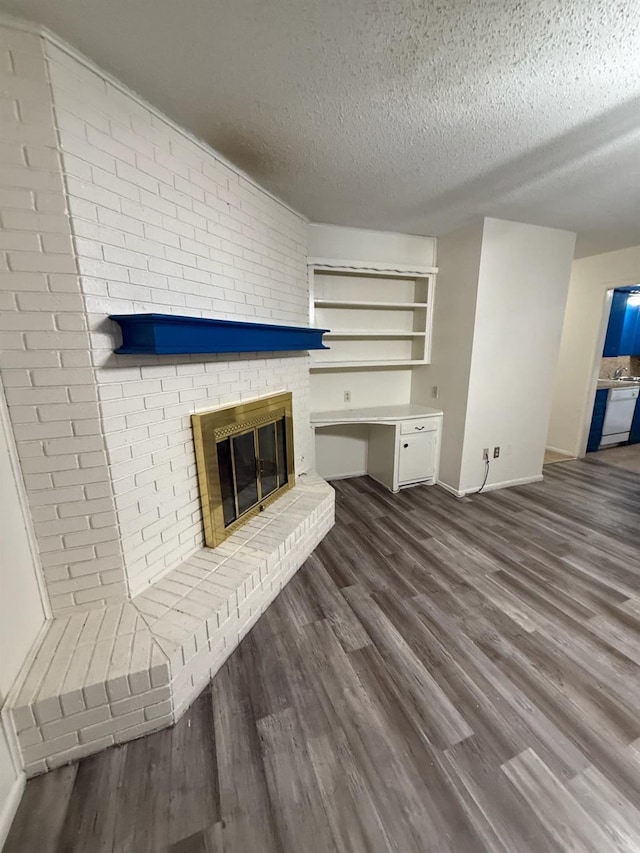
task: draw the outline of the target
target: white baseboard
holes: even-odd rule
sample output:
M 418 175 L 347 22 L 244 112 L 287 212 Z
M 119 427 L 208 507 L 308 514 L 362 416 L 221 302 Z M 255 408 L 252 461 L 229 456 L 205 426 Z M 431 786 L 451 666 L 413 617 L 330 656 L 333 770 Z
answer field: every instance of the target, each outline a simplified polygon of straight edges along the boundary
M 537 482 L 543 481 L 543 474 L 535 476 L 515 479 L 496 483 L 487 484 L 483 489 L 483 493 L 490 491 Z M 453 487 L 439 480 L 438 484 L 447 491 L 457 497 L 464 497 L 476 493 L 479 487 L 476 487 L 464 490 L 457 490 Z
M 437 480 L 437 485 L 441 486 L 444 490 L 452 494 L 457 497 L 464 497 L 465 493 L 459 491 L 453 487 L 441 480 Z
M 26 777 L 25 773 L 21 771 L 18 775 L 5 801 L 0 808 L 0 850 L 2 850 L 21 800 L 26 784 Z
M 329 482 L 333 480 L 338 480 L 364 476 L 368 473 L 365 469 L 364 471 L 359 471 L 347 473 L 342 473 L 334 475 L 328 475 L 320 474 L 325 480 Z
M 569 458 L 575 458 L 574 454 L 566 449 L 558 448 L 553 446 L 547 445 L 545 449 L 554 452 L 565 455 Z
M 500 489 L 543 481 L 543 475 L 539 474 L 531 477 L 520 478 L 491 484 L 487 484 L 483 490 L 483 492 L 491 491 Z M 478 490 L 476 489 L 470 489 L 465 492 L 466 495 Z

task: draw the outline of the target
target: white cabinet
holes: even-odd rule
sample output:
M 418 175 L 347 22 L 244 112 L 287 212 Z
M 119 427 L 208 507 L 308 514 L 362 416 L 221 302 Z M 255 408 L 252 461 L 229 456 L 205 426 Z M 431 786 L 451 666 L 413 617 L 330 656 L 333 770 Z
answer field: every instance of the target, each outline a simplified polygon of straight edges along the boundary
M 312 325 L 330 330 L 323 338 L 331 349 L 312 353 L 311 370 L 336 370 L 344 368 L 394 367 L 402 368 L 429 362 L 435 279 L 435 268 L 413 269 L 399 265 L 394 268 L 355 265 L 348 268 L 320 259 L 309 259 L 310 285 L 312 296 Z
M 431 431 L 418 434 L 401 436 L 398 443 L 397 485 L 401 487 L 414 483 L 434 479 L 436 471 L 437 431 Z

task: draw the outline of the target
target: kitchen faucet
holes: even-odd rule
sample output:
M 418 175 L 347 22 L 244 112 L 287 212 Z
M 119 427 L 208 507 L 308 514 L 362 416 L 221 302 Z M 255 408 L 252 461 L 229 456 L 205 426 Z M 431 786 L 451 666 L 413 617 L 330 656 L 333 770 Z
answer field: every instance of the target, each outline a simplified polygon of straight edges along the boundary
M 622 378 L 622 377 L 625 372 L 629 372 L 627 367 L 622 366 L 617 368 L 616 367 L 613 378 L 617 380 Z

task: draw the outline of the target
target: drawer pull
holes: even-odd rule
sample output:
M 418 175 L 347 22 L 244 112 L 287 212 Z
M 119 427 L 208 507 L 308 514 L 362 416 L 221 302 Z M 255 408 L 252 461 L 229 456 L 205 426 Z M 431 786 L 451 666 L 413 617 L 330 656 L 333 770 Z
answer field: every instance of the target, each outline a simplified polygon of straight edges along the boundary
M 425 429 L 424 425 L 420 426 L 415 426 L 414 429 L 418 431 Z
M 408 448 L 409 446 L 409 444 L 408 443 L 404 443 L 403 446 L 404 448 Z

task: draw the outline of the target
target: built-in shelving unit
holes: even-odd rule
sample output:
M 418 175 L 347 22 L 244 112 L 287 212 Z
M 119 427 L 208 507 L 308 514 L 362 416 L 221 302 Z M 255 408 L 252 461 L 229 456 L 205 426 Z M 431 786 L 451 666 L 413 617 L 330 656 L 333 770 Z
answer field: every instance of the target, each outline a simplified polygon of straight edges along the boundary
M 433 294 L 435 285 L 435 267 L 392 266 L 353 261 L 348 263 L 312 257 L 309 262 L 312 303 L 312 322 L 330 330 L 324 337 L 331 348 L 313 356 L 311 366 L 314 371 L 354 369 L 373 367 L 403 368 L 429 363 L 430 357 Z
M 405 465 L 409 457 L 419 466 L 429 467 L 440 444 L 432 442 L 437 433 L 419 429 L 400 443 L 393 424 L 362 422 L 355 412 L 379 419 L 381 406 L 395 417 L 410 411 L 413 418 L 423 414 L 411 408 L 413 388 L 421 383 L 430 358 L 436 272 L 436 242 L 434 238 L 313 223 L 308 228 L 310 310 L 311 324 L 327 329 L 323 340 L 329 349 L 310 355 L 310 395 L 312 412 L 331 416 L 330 422 L 313 423 L 315 432 L 316 471 L 327 477 L 359 476 L 367 473 L 395 489 L 401 482 L 417 482 L 416 467 Z M 421 437 L 428 439 L 420 445 L 415 441 Z

